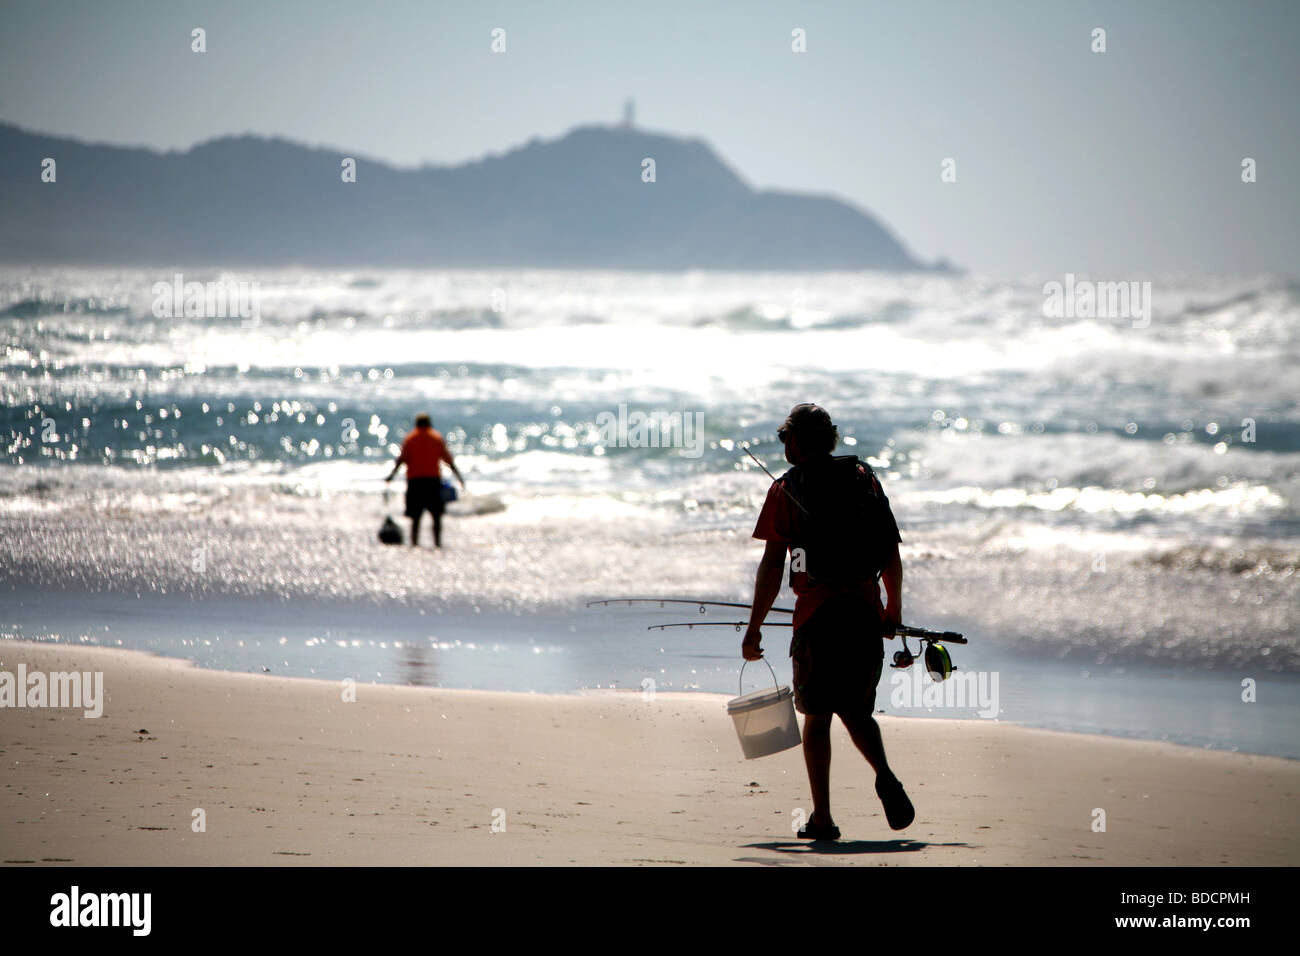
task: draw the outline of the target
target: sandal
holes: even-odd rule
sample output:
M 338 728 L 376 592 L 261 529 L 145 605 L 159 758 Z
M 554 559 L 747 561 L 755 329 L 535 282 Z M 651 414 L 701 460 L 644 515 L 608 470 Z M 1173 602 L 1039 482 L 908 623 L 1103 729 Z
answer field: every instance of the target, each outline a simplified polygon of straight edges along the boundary
M 915 811 L 899 780 L 892 775 L 888 778 L 878 777 L 875 788 L 884 808 L 887 819 L 891 829 L 898 830 L 904 829 L 912 823 L 915 817 Z
M 810 820 L 804 827 L 798 831 L 797 837 L 801 839 L 834 841 L 840 839 L 840 829 L 835 825 L 823 826 L 816 824 Z

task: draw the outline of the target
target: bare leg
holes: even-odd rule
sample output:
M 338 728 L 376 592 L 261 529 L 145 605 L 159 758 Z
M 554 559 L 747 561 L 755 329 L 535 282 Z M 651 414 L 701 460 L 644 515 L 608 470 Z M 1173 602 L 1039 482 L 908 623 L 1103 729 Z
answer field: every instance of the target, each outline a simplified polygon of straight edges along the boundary
M 419 529 L 422 516 L 422 513 L 411 518 L 411 538 L 410 543 L 412 547 L 417 546 Z
M 887 763 L 879 726 L 870 712 L 864 707 L 861 711 L 841 713 L 841 718 L 855 744 L 878 775 L 894 776 Z
M 831 755 L 831 740 L 830 735 L 833 714 L 816 715 L 805 715 L 803 748 L 813 801 L 813 813 L 810 821 L 820 826 L 833 826 L 830 808 L 829 786 Z
M 882 740 L 878 724 L 867 707 L 841 716 L 852 738 L 876 772 L 876 791 L 882 803 L 891 829 L 898 830 L 904 829 L 915 820 L 915 811 L 902 786 L 886 762 Z
M 432 516 L 434 543 L 436 548 L 441 548 L 442 524 L 442 514 L 436 511 Z

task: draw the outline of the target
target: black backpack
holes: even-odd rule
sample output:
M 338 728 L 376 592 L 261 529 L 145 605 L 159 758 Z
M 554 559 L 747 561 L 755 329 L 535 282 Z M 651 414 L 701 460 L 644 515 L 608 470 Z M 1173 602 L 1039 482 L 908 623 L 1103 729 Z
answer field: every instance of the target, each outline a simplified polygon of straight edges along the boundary
M 821 458 L 792 468 L 779 479 L 794 503 L 795 537 L 791 546 L 802 550 L 793 554 L 791 573 L 795 572 L 800 559 L 812 583 L 843 587 L 876 579 L 883 569 L 891 546 L 896 542 L 897 529 L 888 502 L 870 466 L 853 455 Z

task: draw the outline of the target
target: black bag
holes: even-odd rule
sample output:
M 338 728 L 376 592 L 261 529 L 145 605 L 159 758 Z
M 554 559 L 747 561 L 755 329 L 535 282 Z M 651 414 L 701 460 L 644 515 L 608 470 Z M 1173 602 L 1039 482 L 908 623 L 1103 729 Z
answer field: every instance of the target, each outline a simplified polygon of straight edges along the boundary
M 403 544 L 403 536 L 401 530 L 390 516 L 385 518 L 378 535 L 380 541 L 385 544 Z
M 853 455 L 821 458 L 792 468 L 779 479 L 794 500 L 795 538 L 791 546 L 802 550 L 793 554 L 791 574 L 801 561 L 812 583 L 844 587 L 876 579 L 883 569 L 892 546 L 897 540 L 897 527 L 887 500 L 870 466 Z

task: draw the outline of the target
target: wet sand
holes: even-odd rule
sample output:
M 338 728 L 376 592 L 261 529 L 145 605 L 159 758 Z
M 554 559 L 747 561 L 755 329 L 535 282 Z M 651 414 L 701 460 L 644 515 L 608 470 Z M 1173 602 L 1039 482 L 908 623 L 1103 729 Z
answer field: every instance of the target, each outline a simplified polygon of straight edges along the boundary
M 616 692 L 561 696 L 357 685 L 355 702 L 344 702 L 344 683 L 203 670 L 178 660 L 106 648 L 0 641 L 0 671 L 103 671 L 106 696 L 103 716 L 93 720 L 72 709 L 0 709 L 0 857 L 9 865 L 691 865 L 1293 865 L 1300 862 L 1299 761 L 1023 728 L 993 722 L 881 717 L 888 755 L 917 807 L 917 821 L 904 832 L 890 831 L 873 790 L 872 773 L 837 723 L 832 778 L 833 811 L 844 838 L 835 845 L 796 841 L 790 822 L 810 805 L 800 749 L 746 762 L 720 695 Z M 1093 829 L 1096 809 L 1105 810 L 1105 833 Z M 206 830 L 195 832 L 196 810 Z

